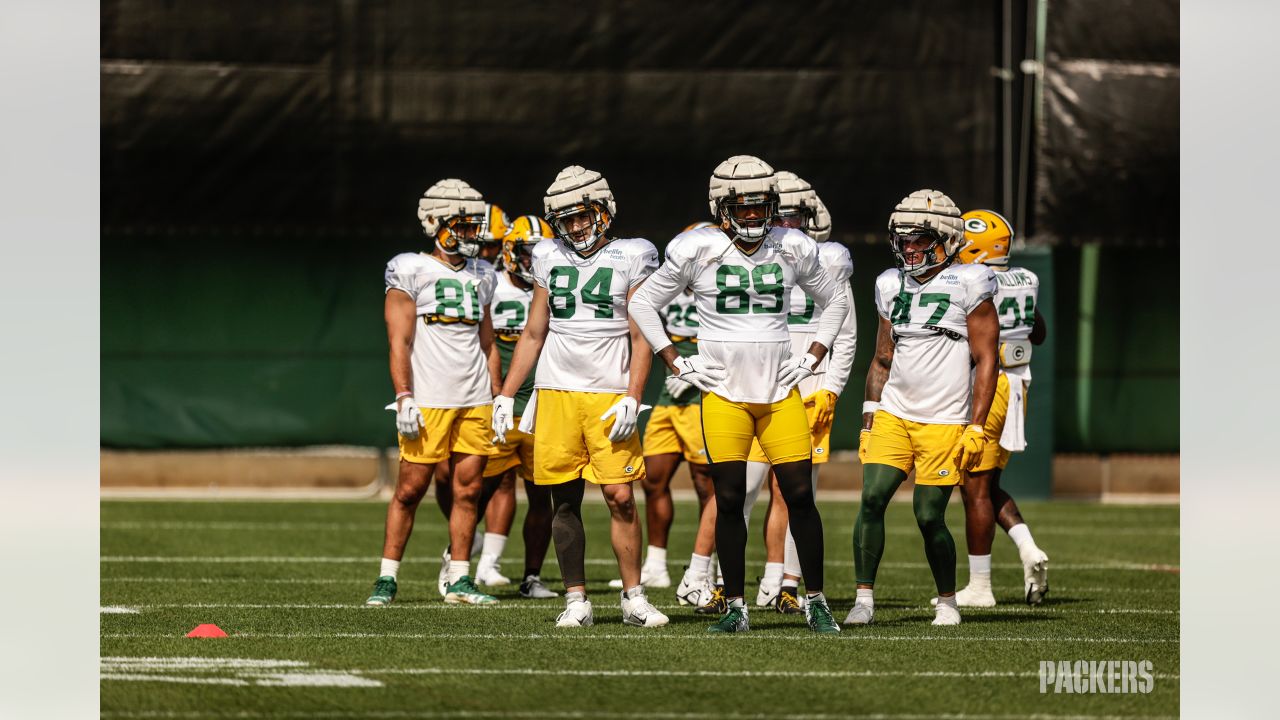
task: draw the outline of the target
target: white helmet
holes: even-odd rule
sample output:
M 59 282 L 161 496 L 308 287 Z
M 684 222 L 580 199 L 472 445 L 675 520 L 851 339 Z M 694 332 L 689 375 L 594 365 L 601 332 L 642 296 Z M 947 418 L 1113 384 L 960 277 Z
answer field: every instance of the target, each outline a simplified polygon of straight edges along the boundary
M 738 238 L 749 241 L 761 240 L 769 231 L 777 211 L 779 190 L 777 177 L 772 167 L 761 159 L 748 155 L 739 155 L 731 157 L 717 166 L 710 179 L 708 200 L 711 213 L 722 226 L 727 224 Z M 766 210 L 764 217 L 758 220 L 738 217 L 733 209 L 765 205 Z
M 616 202 L 607 182 L 600 173 L 574 165 L 561 170 L 555 180 L 547 189 L 544 199 L 544 216 L 559 238 L 572 246 L 575 251 L 582 252 L 591 248 L 603 237 L 616 213 Z M 567 233 L 562 221 L 568 217 L 583 212 L 593 212 L 594 220 L 589 234 Z
M 913 192 L 897 205 L 889 220 L 890 242 L 898 267 L 913 277 L 951 261 L 964 243 L 964 231 L 961 211 L 949 197 L 940 191 L 924 189 Z M 904 247 L 907 241 L 923 236 L 933 239 L 933 243 L 921 251 L 922 259 L 919 263 L 906 263 Z
M 817 195 L 809 183 L 790 171 L 776 171 L 779 196 L 779 201 L 777 213 L 779 218 L 798 218 L 800 222 L 798 228 L 812 236 L 819 202 Z
M 812 227 L 811 235 L 816 242 L 824 242 L 830 239 L 832 230 L 832 222 L 831 217 L 827 208 L 820 198 L 818 198 L 817 210 Z
M 478 255 L 482 246 L 478 234 L 466 239 L 454 234 L 454 227 L 460 224 L 475 224 L 478 230 L 485 217 L 486 207 L 482 195 L 463 180 L 449 178 L 439 181 L 430 187 L 419 200 L 417 214 L 425 233 L 435 239 L 437 245 L 447 253 L 473 257 Z

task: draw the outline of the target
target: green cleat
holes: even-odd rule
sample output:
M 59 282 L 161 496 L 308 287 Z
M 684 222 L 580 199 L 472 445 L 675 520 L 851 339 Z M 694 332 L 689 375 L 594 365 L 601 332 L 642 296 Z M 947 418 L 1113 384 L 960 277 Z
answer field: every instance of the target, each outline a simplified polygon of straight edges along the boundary
M 444 601 L 451 604 L 465 604 L 484 605 L 497 603 L 498 599 L 479 590 L 471 576 L 467 575 L 462 577 L 456 582 L 447 586 Z
M 384 607 L 392 603 L 397 592 L 397 583 L 395 578 L 390 576 L 381 576 L 375 582 L 373 592 L 366 601 L 366 606 L 379 607 Z
M 745 609 L 746 608 L 730 606 L 727 611 L 719 621 L 707 628 L 708 632 L 717 633 L 736 633 L 749 631 L 749 621 Z
M 840 626 L 834 619 L 824 596 L 820 594 L 815 597 L 809 599 L 805 609 L 806 617 L 809 627 L 815 632 L 823 634 L 837 634 L 841 632 Z

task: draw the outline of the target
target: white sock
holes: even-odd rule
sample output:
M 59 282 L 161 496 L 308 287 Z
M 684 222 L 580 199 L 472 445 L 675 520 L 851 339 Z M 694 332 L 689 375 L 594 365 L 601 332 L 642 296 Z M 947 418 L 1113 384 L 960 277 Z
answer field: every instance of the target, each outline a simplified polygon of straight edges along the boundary
M 744 614 L 747 613 L 747 607 L 744 598 L 738 597 L 740 598 L 734 598 L 728 601 L 728 606 L 731 608 L 736 608 L 741 610 Z
M 798 555 L 793 536 L 788 525 L 785 537 L 784 550 L 784 561 L 783 565 L 786 574 L 797 578 L 802 576 Z
M 645 594 L 643 585 L 638 585 L 624 591 L 624 596 L 628 599 L 634 599 L 638 597 L 643 597 Z
M 958 608 L 955 594 L 947 597 L 939 596 L 937 605 L 939 608 L 945 605 L 949 606 L 953 608 Z
M 991 565 L 991 554 L 986 555 L 968 555 L 970 576 L 969 581 L 969 586 L 990 587 Z
M 667 552 L 666 548 L 649 545 L 646 551 L 646 559 L 644 565 L 655 570 L 662 570 L 666 569 L 667 559 Z
M 479 554 L 483 546 L 484 536 L 479 533 L 473 533 L 473 541 L 471 547 L 470 556 L 475 556 Z
M 449 563 L 448 576 L 448 582 L 451 586 L 464 576 L 470 575 L 470 570 L 471 564 L 469 560 L 462 560 L 460 561 L 452 560 Z
M 1008 534 L 1010 538 L 1015 544 L 1020 551 L 1025 544 L 1035 544 L 1028 526 L 1024 523 L 1019 523 L 1008 530 Z
M 871 588 L 858 588 L 856 591 L 856 595 L 855 604 L 866 605 L 864 606 L 874 607 L 874 599 L 873 594 L 874 590 Z
M 811 600 L 820 600 L 825 602 L 825 595 L 820 591 L 816 591 L 818 592 L 806 593 L 807 599 Z
M 385 576 L 391 576 L 393 579 L 397 577 L 401 561 L 381 558 L 380 577 Z
M 784 563 L 766 562 L 763 578 L 761 582 L 768 582 L 777 585 L 781 583 L 784 569 Z
M 504 550 L 507 540 L 507 536 L 494 533 L 485 532 L 483 536 L 482 554 L 492 556 L 495 563 L 501 556 Z
M 711 556 L 699 555 L 695 553 L 691 555 L 689 567 L 690 572 L 700 575 L 708 575 L 710 571 Z
M 715 566 L 716 564 L 715 583 L 718 585 L 724 585 L 723 576 L 719 560 L 717 555 Z

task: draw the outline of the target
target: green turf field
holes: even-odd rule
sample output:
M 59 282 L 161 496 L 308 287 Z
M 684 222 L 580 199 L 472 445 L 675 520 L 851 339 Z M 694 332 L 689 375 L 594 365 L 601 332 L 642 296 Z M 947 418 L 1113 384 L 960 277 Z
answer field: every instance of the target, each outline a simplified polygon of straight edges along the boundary
M 962 626 L 932 628 L 932 585 L 908 502 L 896 501 L 889 514 L 887 550 L 877 588 L 877 624 L 829 637 L 815 637 L 798 617 L 752 608 L 752 633 L 740 636 L 708 636 L 706 619 L 676 605 L 671 590 L 651 590 L 651 599 L 672 618 L 669 627 L 653 630 L 623 627 L 615 593 L 604 584 L 615 575 L 603 504 L 587 505 L 589 563 L 596 627 L 561 631 L 552 626 L 561 601 L 521 600 L 513 586 L 497 592 L 503 602 L 488 608 L 445 606 L 433 587 L 446 532 L 432 501 L 424 502 L 401 574 L 400 595 L 389 609 L 362 607 L 378 568 L 385 504 L 378 502 L 102 502 L 101 546 L 102 712 L 111 718 L 343 718 L 820 718 L 854 716 L 892 718 L 1072 716 L 1177 716 L 1179 691 L 1178 508 L 1030 502 L 1022 506 L 1039 544 L 1050 556 L 1050 595 L 1033 610 L 1021 603 L 1021 571 L 1011 542 L 998 533 L 994 554 L 997 609 L 965 611 Z M 1041 660 L 1150 660 L 1156 680 L 1150 694 L 1041 694 L 1038 673 Z M 852 532 L 856 503 L 821 503 L 827 539 L 827 593 L 840 620 L 853 602 Z M 694 505 L 679 502 L 670 550 L 672 578 L 677 581 L 692 544 Z M 521 567 L 520 507 L 502 569 L 514 578 Z M 755 523 L 749 553 L 748 594 L 752 599 L 764 557 Z M 959 582 L 966 580 L 961 508 L 954 504 L 948 514 L 960 555 Z M 216 623 L 231 636 L 214 640 L 185 639 L 184 634 L 199 623 Z M 559 591 L 553 549 L 543 577 Z

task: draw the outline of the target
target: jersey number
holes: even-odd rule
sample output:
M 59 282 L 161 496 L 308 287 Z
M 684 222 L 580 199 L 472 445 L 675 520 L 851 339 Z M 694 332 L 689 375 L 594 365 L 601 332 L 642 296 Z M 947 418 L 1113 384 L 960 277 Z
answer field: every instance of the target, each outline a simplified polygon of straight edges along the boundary
M 951 303 L 950 295 L 943 293 L 921 293 L 913 297 L 919 297 L 919 307 L 925 307 L 931 305 L 937 306 L 933 313 L 925 324 L 935 325 L 942 320 Z M 913 295 L 909 293 L 904 292 L 895 297 L 890 319 L 893 325 L 906 324 L 910 322 L 910 308 Z
M 526 310 L 523 302 L 516 300 L 500 301 L 494 308 L 494 314 L 499 315 L 510 313 L 503 328 L 517 328 L 523 326 L 526 319 Z
M 551 269 L 549 277 L 549 292 L 551 296 L 551 308 L 552 316 L 557 319 L 565 319 L 573 317 L 576 311 L 578 298 L 575 294 L 579 280 L 579 270 L 572 266 L 558 266 Z M 581 301 L 585 304 L 595 306 L 594 318 L 610 319 L 614 317 L 613 302 L 610 291 L 613 277 L 613 267 L 600 267 L 588 280 L 580 292 Z M 565 282 L 561 284 L 560 277 L 565 277 Z
M 726 315 L 747 314 L 772 314 L 782 311 L 784 290 L 782 269 L 776 262 L 754 267 L 749 273 L 745 267 L 730 265 L 723 265 L 718 268 L 716 278 L 718 293 L 716 297 L 716 308 L 718 313 Z M 748 291 L 749 286 L 760 296 L 769 303 L 751 303 Z
M 1025 309 L 1020 314 L 1016 297 L 1007 297 L 1002 301 L 998 309 L 998 313 L 1001 317 L 1001 329 L 1012 329 L 1021 324 L 1031 327 L 1035 325 L 1035 298 L 1027 295 L 1025 303 Z M 1012 313 L 1013 318 L 1011 323 L 1006 324 L 1003 317 L 1008 313 Z
M 476 322 L 480 321 L 480 310 L 478 300 L 476 283 L 468 280 L 465 284 L 456 279 L 447 277 L 438 279 L 435 285 L 435 296 L 438 314 L 466 321 Z M 466 308 L 462 305 L 468 300 Z
M 803 313 L 800 314 L 792 313 L 788 315 L 788 325 L 799 325 L 808 324 L 812 319 L 815 313 L 815 304 L 812 298 L 806 295 L 805 300 L 805 307 Z

